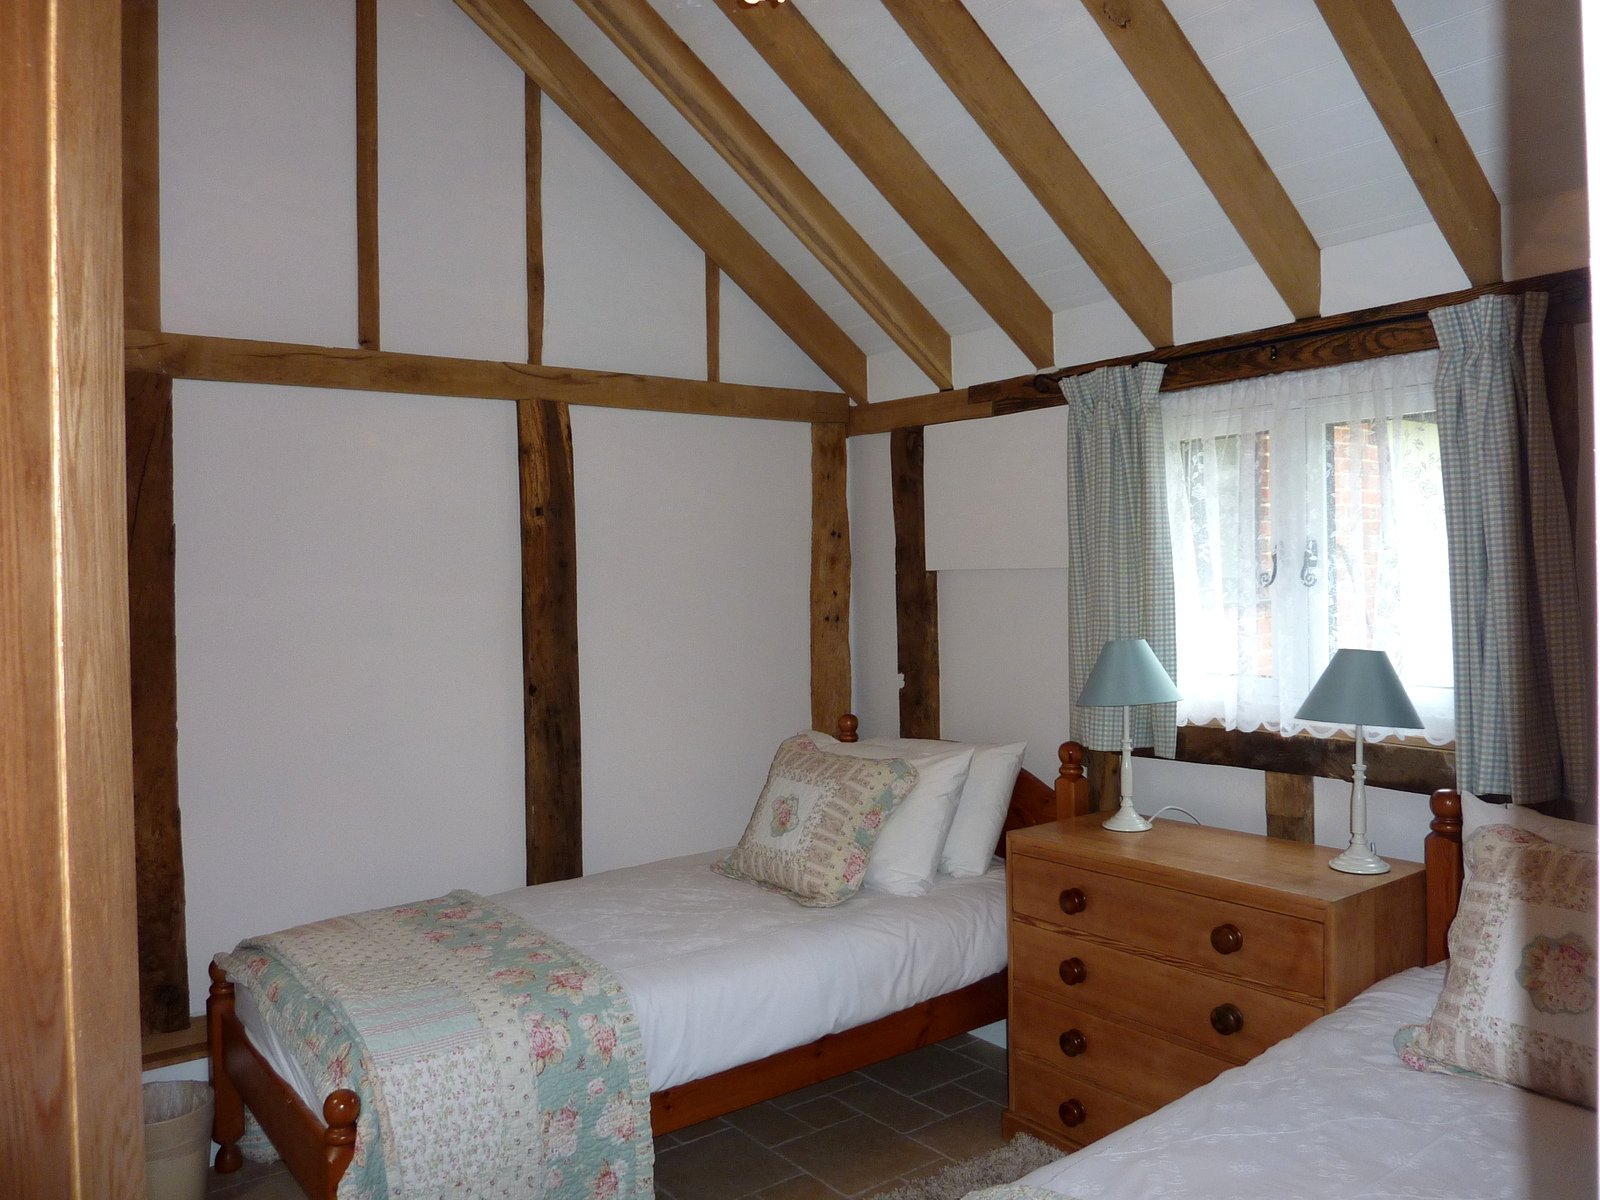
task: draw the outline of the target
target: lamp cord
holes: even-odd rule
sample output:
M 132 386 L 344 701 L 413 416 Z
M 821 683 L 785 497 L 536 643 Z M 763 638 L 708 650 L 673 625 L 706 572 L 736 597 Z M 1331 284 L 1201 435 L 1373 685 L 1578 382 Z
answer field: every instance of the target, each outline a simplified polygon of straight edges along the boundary
M 1162 808 L 1153 813 L 1149 819 L 1153 820 L 1165 813 L 1170 812 L 1176 812 L 1181 813 L 1186 816 L 1197 825 L 1205 824 L 1187 810 L 1179 806 L 1174 805 L 1170 805 Z

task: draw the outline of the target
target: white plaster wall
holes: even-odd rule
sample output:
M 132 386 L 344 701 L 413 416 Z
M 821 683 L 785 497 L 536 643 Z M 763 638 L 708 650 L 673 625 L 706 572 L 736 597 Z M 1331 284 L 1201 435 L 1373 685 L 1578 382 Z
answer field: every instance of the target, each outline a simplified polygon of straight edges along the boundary
M 174 409 L 179 755 L 192 1006 L 200 1008 L 208 957 L 245 936 L 336 913 L 396 903 L 461 887 L 490 892 L 517 885 L 523 876 L 519 554 L 514 409 L 506 403 L 178 381 Z
M 777 743 L 809 723 L 810 432 L 803 424 L 575 408 L 572 412 L 577 510 L 580 687 L 582 695 L 585 870 L 591 872 L 735 843 L 741 835 Z

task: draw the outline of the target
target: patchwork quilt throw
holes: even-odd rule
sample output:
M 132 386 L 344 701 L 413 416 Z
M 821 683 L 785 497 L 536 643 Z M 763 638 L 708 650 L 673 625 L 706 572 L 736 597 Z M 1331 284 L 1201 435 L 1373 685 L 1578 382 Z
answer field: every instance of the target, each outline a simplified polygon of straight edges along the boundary
M 609 970 L 474 893 L 459 890 L 440 898 L 328 920 L 249 940 L 216 959 L 237 984 L 249 988 L 273 1031 L 310 1066 L 320 1095 L 345 1086 L 363 1098 L 354 1158 L 339 1187 L 340 1200 L 406 1200 L 441 1196 L 530 1200 L 635 1200 L 654 1196 L 649 1091 L 640 1031 L 624 988 Z

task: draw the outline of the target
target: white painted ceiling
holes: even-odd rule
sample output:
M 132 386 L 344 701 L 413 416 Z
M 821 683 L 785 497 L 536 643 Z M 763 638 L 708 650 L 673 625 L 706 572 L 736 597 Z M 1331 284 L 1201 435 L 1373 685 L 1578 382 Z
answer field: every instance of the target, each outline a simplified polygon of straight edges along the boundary
M 1311 0 L 1165 0 L 1323 249 L 1429 221 L 1426 207 Z M 1181 281 L 1249 264 L 1251 256 L 1205 185 L 1079 0 L 964 0 L 967 7 L 1171 279 Z M 1396 0 L 1399 9 L 1503 206 L 1584 186 L 1578 0 Z M 878 0 L 791 0 L 1055 312 L 1104 300 L 1107 292 Z M 801 105 L 711 0 L 653 0 L 654 6 L 949 331 L 955 335 L 994 324 Z M 756 237 L 870 356 L 894 348 L 886 335 L 656 89 L 570 0 L 530 0 L 530 5 Z

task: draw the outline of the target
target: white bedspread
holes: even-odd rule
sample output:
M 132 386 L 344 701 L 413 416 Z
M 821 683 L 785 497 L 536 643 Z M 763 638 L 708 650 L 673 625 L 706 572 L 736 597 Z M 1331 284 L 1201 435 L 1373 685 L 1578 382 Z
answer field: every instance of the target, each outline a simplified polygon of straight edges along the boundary
M 1595 1113 L 1516 1089 L 1452 1076 L 1412 1071 L 1400 1063 L 1391 1046 L 1397 1027 L 1426 1020 L 1443 983 L 1443 967 L 1413 969 L 1389 979 L 1269 1051 L 1145 1119 L 1026 1177 L 1022 1182 L 1084 1200 L 1194 1200 L 1203 1196 L 1239 1200 L 1436 1198 L 1440 1200 L 1592 1200 L 1595 1195 Z
M 500 894 L 493 898 L 536 927 L 580 949 L 614 971 L 626 986 L 643 1034 L 650 1087 L 658 1090 L 724 1070 L 866 1022 L 976 981 L 1006 966 L 1004 867 L 972 880 L 939 876 L 929 896 L 902 897 L 864 892 L 834 908 L 813 909 L 708 869 L 726 850 L 683 857 Z M 320 1106 L 301 1070 L 275 1042 L 241 988 L 237 1010 L 252 1040 L 277 1071 L 319 1112 Z

